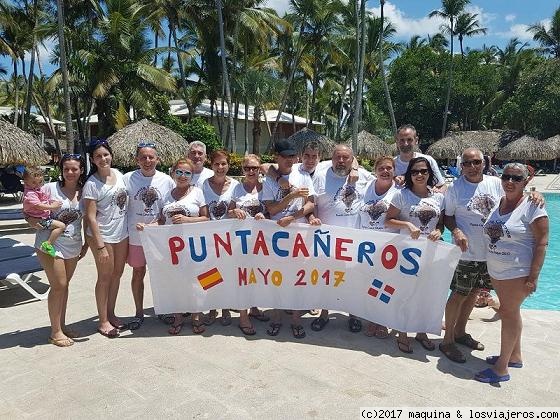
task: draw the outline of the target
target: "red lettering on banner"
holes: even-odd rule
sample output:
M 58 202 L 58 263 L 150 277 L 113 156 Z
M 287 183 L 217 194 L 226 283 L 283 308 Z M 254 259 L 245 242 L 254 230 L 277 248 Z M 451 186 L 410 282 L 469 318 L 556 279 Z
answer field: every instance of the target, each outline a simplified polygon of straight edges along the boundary
M 244 268 L 238 267 L 238 276 L 239 286 L 246 285 L 247 285 L 247 268 Z
M 183 250 L 185 246 L 183 239 L 177 236 L 176 236 L 169 238 L 168 242 L 169 246 L 169 250 L 171 255 L 171 261 L 173 265 L 177 265 L 179 263 L 179 259 L 178 258 L 177 253 Z
M 395 246 L 393 245 L 388 245 L 383 249 L 381 257 L 382 265 L 387 269 L 392 269 L 396 266 L 398 259 L 398 252 Z
M 293 249 L 293 257 L 297 257 L 300 252 L 306 257 L 309 257 L 309 252 L 306 247 L 304 240 L 300 233 L 299 232 L 296 236 Z
M 258 270 L 261 274 L 263 276 L 264 284 L 267 285 L 268 285 L 268 277 L 267 279 L 269 272 L 270 274 L 270 269 L 267 269 L 266 272 L 263 272 L 259 267 Z
M 353 239 L 336 238 L 335 243 L 335 259 L 345 261 L 352 261 L 352 258 L 348 256 L 342 254 L 347 251 L 347 247 L 346 247 L 342 245 L 346 243 L 349 244 L 353 243 Z
M 226 240 L 224 241 L 219 235 L 215 233 L 213 234 L 215 247 L 216 255 L 219 259 L 220 255 L 220 250 L 219 246 L 221 245 L 225 252 L 231 256 L 232 254 L 232 247 L 231 243 L 230 232 L 226 232 Z
M 268 256 L 269 252 L 265 240 L 263 231 L 259 231 L 256 238 L 254 246 L 253 253 L 254 255 L 258 255 L 260 249 L 261 250 L 262 250 L 263 255 Z

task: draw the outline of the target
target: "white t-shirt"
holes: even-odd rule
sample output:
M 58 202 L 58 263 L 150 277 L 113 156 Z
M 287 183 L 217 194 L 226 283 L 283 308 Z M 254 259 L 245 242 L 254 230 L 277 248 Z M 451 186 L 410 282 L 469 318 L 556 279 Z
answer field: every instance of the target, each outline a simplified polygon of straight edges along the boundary
M 122 173 L 115 169 L 110 169 L 116 177 L 116 185 L 109 185 L 102 182 L 94 175 L 90 177 L 85 184 L 82 191 L 82 195 L 84 199 L 90 199 L 96 202 L 97 210 L 96 218 L 100 233 L 104 241 L 108 243 L 117 243 L 128 237 L 127 220 L 127 213 L 128 197 Z M 86 232 L 88 236 L 92 236 L 90 227 L 88 227 Z
M 158 171 L 151 177 L 147 177 L 142 174 L 141 170 L 135 170 L 124 175 L 123 179 L 127 189 L 129 200 L 129 205 L 127 214 L 129 238 L 129 244 L 139 246 L 141 246 L 141 240 L 135 226 L 138 222 L 147 224 L 152 223 L 158 220 L 163 204 L 163 198 L 176 186 L 171 177 Z
M 209 180 L 206 180 L 203 184 L 202 189 L 208 208 L 209 216 L 211 220 L 219 220 L 228 218 L 227 212 L 230 204 L 233 198 L 233 192 L 239 182 L 231 177 L 230 184 L 227 190 L 221 194 L 216 194 L 210 185 Z
M 541 217 L 548 217 L 546 210 L 530 202 L 525 198 L 521 204 L 511 212 L 501 215 L 499 211 L 499 202 L 492 212 L 484 225 L 484 230 L 487 247 L 487 265 L 490 276 L 498 280 L 512 279 L 529 276 L 535 240 L 530 227 L 532 222 Z
M 197 187 L 192 187 L 188 194 L 179 200 L 175 200 L 172 195 L 170 190 L 163 199 L 163 207 L 161 213 L 165 220 L 165 224 L 168 225 L 172 224 L 171 218 L 175 215 L 180 214 L 189 217 L 196 217 L 200 215 L 200 208 L 205 206 L 206 204 L 202 190 Z
M 413 158 L 422 157 L 426 158 L 430 164 L 436 180 L 436 185 L 442 185 L 446 182 L 440 171 L 437 163 L 432 156 L 423 154 L 418 152 L 414 152 Z M 395 175 L 400 176 L 405 174 L 409 164 L 409 162 L 405 162 L 400 159 L 400 155 L 394 156 L 395 167 Z
M 289 175 L 283 175 L 282 178 L 287 178 L 290 185 L 296 188 L 309 188 L 309 196 L 315 196 L 315 191 L 313 186 L 313 182 L 309 174 L 305 172 L 297 170 L 292 167 L 292 169 Z M 280 201 L 291 191 L 281 189 L 276 181 L 266 177 L 263 186 L 263 193 L 262 197 L 263 201 Z M 285 209 L 270 217 L 273 220 L 278 220 L 284 217 L 294 214 L 302 208 L 307 200 L 301 197 L 293 200 L 290 203 Z M 305 218 L 303 216 L 295 221 L 299 222 L 305 222 Z
M 44 185 L 50 195 L 51 199 L 62 202 L 62 206 L 57 210 L 51 211 L 51 216 L 54 220 L 58 220 L 66 224 L 66 228 L 63 234 L 53 244 L 56 250 L 61 253 L 63 259 L 70 259 L 79 256 L 83 244 L 82 233 L 83 203 L 80 201 L 73 202 L 63 193 L 58 182 L 52 182 Z M 37 231 L 35 242 L 34 244 L 35 248 L 40 249 L 41 243 L 47 240 L 50 234 L 50 230 L 45 229 Z
M 320 161 L 316 167 L 312 174 L 309 174 L 313 180 L 316 174 L 320 173 L 332 168 L 332 160 L 328 160 Z M 376 178 L 369 172 L 363 168 L 359 168 L 359 171 L 363 171 L 364 173 L 359 175 L 361 176 L 363 175 L 368 182 Z M 297 163 L 292 166 L 300 171 L 307 173 L 303 168 L 303 163 Z
M 202 188 L 203 183 L 209 178 L 213 176 L 214 174 L 213 170 L 204 167 L 201 172 L 197 174 L 193 173 L 193 175 L 191 181 L 191 185 L 195 186 L 199 188 Z
M 407 221 L 412 223 L 421 230 L 421 235 L 429 235 L 436 227 L 444 207 L 444 196 L 440 193 L 431 193 L 429 197 L 423 198 L 419 197 L 410 190 L 406 188 L 402 189 L 398 189 L 394 194 L 391 204 L 401 211 L 397 219 Z M 403 228 L 399 230 L 401 234 L 410 235 L 408 228 Z
M 394 185 L 386 192 L 379 196 L 375 191 L 376 180 L 369 182 L 364 193 L 363 203 L 359 210 L 359 215 L 357 228 L 395 233 L 399 233 L 399 229 L 385 227 L 385 219 L 386 213 L 392 201 L 393 196 L 397 190 Z
M 367 171 L 363 170 L 358 170 L 358 181 L 354 184 L 348 184 L 347 180 L 347 176 L 340 176 L 335 173 L 331 167 L 327 170 L 320 173 L 316 173 L 313 179 L 313 183 L 316 195 L 315 204 L 317 210 L 316 214 L 322 223 L 331 225 L 355 228 L 359 214 L 359 210 L 362 206 L 364 193 L 368 182 L 366 178 Z
M 265 214 L 266 208 L 264 204 L 262 199 L 263 191 L 254 192 L 247 192 L 242 183 L 239 183 L 234 189 L 232 195 L 232 200 L 236 202 L 236 207 L 246 212 L 248 218 L 253 218 L 259 213 Z
M 462 254 L 461 259 L 468 261 L 486 261 L 486 246 L 483 227 L 484 223 L 497 203 L 504 194 L 500 179 L 492 176 L 483 175 L 483 180 L 478 183 L 471 183 L 463 176 L 459 177 L 447 190 L 445 196 L 445 214 L 448 216 L 455 216 L 457 226 L 466 236 L 468 240 L 468 249 Z

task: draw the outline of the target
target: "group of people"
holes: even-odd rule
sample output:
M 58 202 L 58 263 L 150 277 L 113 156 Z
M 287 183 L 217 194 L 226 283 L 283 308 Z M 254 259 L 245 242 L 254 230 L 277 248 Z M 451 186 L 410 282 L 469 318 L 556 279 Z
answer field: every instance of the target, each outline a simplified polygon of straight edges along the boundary
M 276 164 L 263 164 L 257 155 L 246 155 L 242 164 L 244 176 L 240 183 L 228 176 L 229 156 L 225 151 L 213 151 L 209 160 L 211 169 L 206 168 L 206 146 L 200 142 L 191 142 L 184 158 L 177 161 L 170 170 L 170 176 L 157 170 L 158 158 L 157 146 L 152 143 L 138 143 L 136 158 L 139 168 L 124 175 L 112 167 L 112 150 L 105 140 L 93 141 L 89 147 L 91 170 L 86 176 L 84 157 L 65 154 L 59 162 L 61 179 L 44 186 L 56 208 L 51 209 L 53 219 L 64 224 L 64 232 L 55 240 L 40 214 L 28 214 L 28 222 L 38 228 L 35 246 L 51 286 L 48 303 L 51 326 L 50 343 L 63 347 L 72 345 L 77 334 L 66 327 L 65 318 L 69 284 L 79 259 L 91 248 L 97 268 L 95 294 L 99 318 L 97 332 L 112 339 L 124 328 L 139 329 L 144 321 L 144 283 L 146 264 L 139 233 L 146 225 L 194 223 L 232 218 L 273 219 L 282 227 L 294 223 L 324 224 L 404 234 L 414 239 L 440 240 L 445 227 L 451 231 L 454 243 L 462 249 L 462 256 L 450 284 L 451 291 L 445 310 L 445 335 L 438 349 L 453 362 L 463 363 L 467 360 L 457 344 L 483 351 L 484 346 L 467 333 L 467 323 L 479 290 L 494 288 L 501 303 L 499 312 L 502 324 L 500 354 L 485 359 L 492 366 L 474 376 L 480 382 L 499 382 L 509 380 L 508 368 L 522 367 L 520 306 L 525 298 L 536 290 L 539 273 L 543 264 L 548 238 L 548 219 L 541 193 L 524 194 L 529 177 L 526 166 L 519 163 L 507 164 L 500 178 L 483 174 L 484 160 L 481 150 L 469 148 L 463 152 L 461 163 L 462 173 L 448 189 L 434 158 L 414 151 L 418 141 L 416 130 L 411 124 L 398 128 L 395 140 L 400 153 L 397 157 L 385 156 L 376 160 L 372 174 L 359 167 L 351 147 L 337 144 L 330 160 L 320 162 L 320 145 L 312 142 L 306 144 L 299 163 L 295 145 L 287 139 L 275 143 Z M 115 304 L 124 267 L 127 262 L 132 268 L 132 293 L 137 313 L 128 323 L 115 315 Z M 272 336 L 279 334 L 284 311 L 272 310 L 271 319 L 256 307 L 239 310 L 239 329 L 248 336 L 256 333 L 252 320 L 271 321 L 267 333 Z M 179 334 L 187 316 L 191 316 L 192 332 L 200 334 L 218 318 L 216 309 L 207 313 L 159 315 L 169 326 L 169 334 Z M 292 310 L 290 323 L 293 336 L 301 340 L 306 334 L 300 311 Z M 381 338 L 389 337 L 388 327 L 367 321 L 365 335 Z M 327 307 L 311 323 L 311 330 L 322 331 L 330 321 Z M 397 332 L 397 346 L 402 352 L 413 353 L 413 346 L 406 332 Z M 431 352 L 436 346 L 424 332 L 417 332 L 415 340 Z M 350 314 L 347 328 L 354 333 L 362 330 L 362 320 Z M 223 308 L 220 323 L 231 325 L 231 310 Z M 45 242 L 55 247 L 54 258 L 46 252 Z M 85 241 L 82 241 L 82 224 L 85 228 Z M 260 181 L 259 173 L 265 174 L 264 183 Z

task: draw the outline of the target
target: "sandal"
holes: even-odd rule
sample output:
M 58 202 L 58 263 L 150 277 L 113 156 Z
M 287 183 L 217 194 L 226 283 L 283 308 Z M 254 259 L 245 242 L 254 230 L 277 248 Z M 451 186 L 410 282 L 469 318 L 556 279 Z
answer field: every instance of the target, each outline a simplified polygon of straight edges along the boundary
M 455 338 L 455 342 L 459 344 L 465 345 L 465 346 L 470 348 L 473 350 L 477 350 L 481 351 L 485 349 L 484 345 L 478 341 L 472 338 L 473 337 L 469 334 L 465 334 L 464 336 Z
M 264 312 L 259 310 L 257 314 L 249 312 L 249 317 L 251 317 L 259 321 L 264 322 L 268 322 L 270 319 L 271 318 L 264 313 Z
M 449 344 L 439 343 L 439 350 L 450 360 L 457 363 L 465 363 L 466 359 L 462 352 L 458 349 L 455 343 L 447 343 Z
M 197 321 L 192 321 L 192 332 L 195 334 L 201 334 L 205 332 L 205 328 L 204 325 L 205 323 L 199 320 Z
M 175 321 L 175 316 L 172 314 L 160 314 L 159 316 L 158 314 L 158 319 L 168 325 L 172 325 Z
M 102 335 L 110 339 L 119 337 L 119 331 L 115 328 L 112 329 L 108 331 L 104 331 L 100 329 L 97 329 L 97 332 Z
M 142 325 L 144 321 L 144 317 L 143 316 L 141 317 L 136 317 L 132 318 L 129 322 L 128 327 L 131 331 L 139 329 Z
M 435 350 L 435 345 L 427 336 L 423 337 L 420 337 L 416 336 L 415 339 L 417 341 L 422 345 L 422 347 L 428 351 L 432 351 Z
M 510 374 L 503 375 L 499 375 L 490 368 L 484 370 L 477 373 L 474 377 L 474 379 L 480 382 L 487 383 L 495 383 L 509 381 L 510 379 Z
M 179 334 L 182 329 L 184 321 L 182 319 L 181 322 L 177 324 L 174 323 L 168 330 L 168 333 L 171 335 L 175 335 Z
M 367 327 L 363 334 L 367 336 L 368 337 L 372 337 L 376 336 L 378 328 L 379 328 L 378 324 L 371 322 L 370 322 Z
M 291 327 L 294 338 L 299 339 L 303 339 L 306 335 L 305 331 L 302 325 L 299 325 L 291 324 Z
M 59 339 L 55 339 L 51 337 L 48 338 L 48 343 L 52 344 L 59 347 L 68 347 L 72 346 L 75 342 L 69 337 L 67 337 Z
M 282 324 L 280 323 L 279 323 L 274 322 L 270 323 L 270 328 L 266 330 L 266 333 L 271 336 L 276 336 L 279 334 Z
M 410 340 L 407 337 L 406 341 L 403 341 L 398 338 L 397 339 L 397 345 L 400 351 L 404 353 L 411 354 L 413 353 L 413 351 Z
M 256 334 L 256 331 L 253 325 L 247 326 L 243 326 L 239 325 L 239 329 L 241 330 L 244 335 L 251 336 Z
M 377 329 L 375 333 L 375 337 L 379 339 L 385 339 L 389 337 L 389 333 L 387 327 L 379 325 L 378 325 Z
M 360 332 L 362 328 L 362 324 L 360 320 L 354 317 L 350 317 L 348 321 L 348 327 L 351 332 L 355 333 Z
M 329 322 L 329 318 L 327 318 L 319 317 L 312 321 L 311 325 L 311 329 L 314 331 L 319 331 L 323 330 L 328 323 Z
M 213 324 L 214 323 L 216 319 L 218 314 L 216 310 L 211 310 L 204 318 L 203 323 L 208 326 Z
M 229 310 L 222 310 L 222 316 L 220 320 L 220 324 L 223 326 L 228 326 L 232 323 L 232 319 L 231 314 Z

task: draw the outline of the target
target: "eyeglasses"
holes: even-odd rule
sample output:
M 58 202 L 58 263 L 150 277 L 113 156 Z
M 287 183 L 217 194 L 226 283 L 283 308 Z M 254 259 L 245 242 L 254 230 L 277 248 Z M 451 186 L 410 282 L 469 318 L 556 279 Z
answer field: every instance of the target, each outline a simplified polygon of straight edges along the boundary
M 429 172 L 428 169 L 421 169 L 415 170 L 417 169 L 412 169 L 410 172 L 412 176 L 423 175 L 423 176 L 428 175 Z
M 109 144 L 108 143 L 106 139 L 94 139 L 96 140 L 91 140 L 89 144 L 89 147 L 95 147 L 99 145 L 105 146 Z
M 516 183 L 520 183 L 521 182 L 525 179 L 522 175 L 502 174 L 501 176 L 501 180 L 504 182 L 511 181 Z
M 469 160 L 461 162 L 461 165 L 466 167 L 467 166 L 478 166 L 482 164 L 483 160 L 481 159 L 472 159 L 474 160 Z
M 189 177 L 193 174 L 192 173 L 191 171 L 185 171 L 178 169 L 176 169 L 175 172 L 174 172 L 177 177 L 186 176 L 184 177 Z
M 243 170 L 248 171 L 258 171 L 260 168 L 257 166 L 245 166 L 244 165 Z
M 80 160 L 82 158 L 81 154 L 67 154 L 69 153 L 62 155 L 62 159 L 66 160 L 67 159 L 76 159 Z
M 146 143 L 142 142 L 137 145 L 137 147 L 138 149 L 143 148 L 149 148 L 156 149 L 156 147 L 155 143 Z

